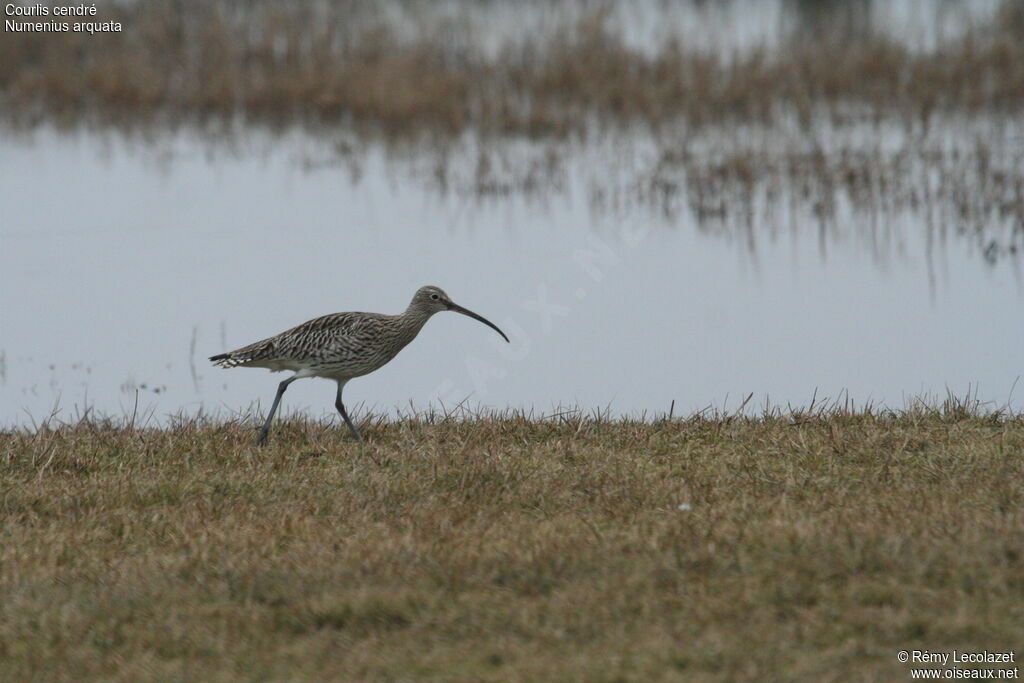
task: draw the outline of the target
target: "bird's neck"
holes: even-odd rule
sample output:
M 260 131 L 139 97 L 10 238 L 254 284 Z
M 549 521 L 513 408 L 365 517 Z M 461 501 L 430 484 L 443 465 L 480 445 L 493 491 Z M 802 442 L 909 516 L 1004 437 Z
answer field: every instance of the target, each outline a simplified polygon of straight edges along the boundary
M 433 312 L 411 305 L 399 317 L 400 327 L 410 335 L 410 340 L 417 335 L 427 321 L 432 316 Z

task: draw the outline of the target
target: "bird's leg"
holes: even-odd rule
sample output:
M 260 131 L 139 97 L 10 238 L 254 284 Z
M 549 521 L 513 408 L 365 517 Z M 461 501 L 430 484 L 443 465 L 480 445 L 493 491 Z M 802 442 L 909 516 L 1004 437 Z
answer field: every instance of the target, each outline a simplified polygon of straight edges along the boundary
M 342 392 L 343 384 L 339 383 L 338 388 L 335 406 L 341 415 L 345 422 L 357 441 L 362 442 L 363 440 L 360 434 L 348 416 L 342 401 Z
M 267 439 L 271 423 L 280 403 L 282 397 L 290 383 L 298 378 L 292 377 L 285 380 L 280 383 L 270 411 L 262 428 L 257 439 L 257 445 L 261 446 L 264 445 Z

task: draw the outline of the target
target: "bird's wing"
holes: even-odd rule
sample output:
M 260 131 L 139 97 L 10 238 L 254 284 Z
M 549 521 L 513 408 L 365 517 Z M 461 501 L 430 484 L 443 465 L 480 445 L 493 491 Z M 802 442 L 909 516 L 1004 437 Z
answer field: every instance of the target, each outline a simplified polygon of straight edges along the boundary
M 308 321 L 277 335 L 211 358 L 215 363 L 224 367 L 233 367 L 241 365 L 262 365 L 268 362 L 287 360 L 292 361 L 317 358 L 344 353 L 356 356 L 366 345 L 366 339 L 375 337 L 386 316 L 381 314 L 357 312 L 347 312 L 326 315 Z
M 306 322 L 278 336 L 296 357 L 316 356 L 344 351 L 353 352 L 367 345 L 367 341 L 375 336 L 386 316 L 374 313 L 354 312 L 345 312 L 326 315 Z

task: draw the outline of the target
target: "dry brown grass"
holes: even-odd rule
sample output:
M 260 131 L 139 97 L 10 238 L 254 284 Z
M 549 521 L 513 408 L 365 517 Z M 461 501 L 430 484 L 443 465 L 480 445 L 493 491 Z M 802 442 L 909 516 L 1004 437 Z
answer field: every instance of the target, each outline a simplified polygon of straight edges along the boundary
M 440 678 L 451 680 L 772 680 L 905 680 L 909 669 L 895 659 L 899 648 L 1010 650 L 1024 640 L 1024 419 L 974 414 L 955 402 L 942 409 L 897 414 L 830 412 L 745 418 L 703 417 L 636 423 L 566 415 L 542 421 L 510 416 L 447 422 L 411 420 L 365 426 L 369 444 L 361 449 L 336 428 L 297 420 L 281 424 L 265 450 L 255 448 L 247 425 L 186 422 L 172 429 L 136 429 L 91 423 L 0 434 L 0 464 L 5 489 L 0 501 L 0 679 L 325 680 Z
M 0 94 L 8 118 L 24 121 L 47 115 L 76 120 L 84 116 L 124 121 L 152 118 L 244 117 L 261 122 L 346 122 L 395 135 L 427 131 L 448 134 L 468 129 L 543 137 L 586 133 L 592 121 L 657 126 L 682 121 L 691 126 L 727 121 L 768 121 L 795 114 L 807 121 L 822 106 L 835 111 L 869 107 L 875 116 L 893 113 L 925 122 L 934 111 L 1016 111 L 1024 101 L 1024 36 L 1012 1 L 994 25 L 926 54 L 880 38 L 841 42 L 829 34 L 799 35 L 778 50 L 736 56 L 701 54 L 677 40 L 648 55 L 629 46 L 607 28 L 601 11 L 551 36 L 508 47 L 497 56 L 485 56 L 470 36 L 453 45 L 451 33 L 420 26 L 411 39 L 392 26 L 385 10 L 377 16 L 354 4 L 158 0 L 101 7 L 101 19 L 115 19 L 125 26 L 123 33 L 96 35 L 65 33 L 6 33 L 0 45 Z

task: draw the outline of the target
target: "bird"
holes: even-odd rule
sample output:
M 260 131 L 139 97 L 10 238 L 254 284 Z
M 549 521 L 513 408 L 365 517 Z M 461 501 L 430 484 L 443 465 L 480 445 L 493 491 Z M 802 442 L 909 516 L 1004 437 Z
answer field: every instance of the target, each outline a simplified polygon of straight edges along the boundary
M 404 312 L 396 315 L 361 312 L 334 313 L 315 318 L 274 336 L 209 358 L 214 365 L 224 368 L 251 367 L 268 369 L 273 372 L 290 371 L 295 373 L 280 383 L 269 413 L 257 437 L 257 446 L 266 443 L 273 418 L 288 386 L 299 379 L 317 376 L 337 382 L 336 408 L 356 440 L 363 443 L 362 436 L 348 415 L 342 400 L 342 391 L 348 380 L 371 373 L 389 362 L 416 337 L 424 325 L 436 312 L 453 311 L 482 322 L 496 331 L 510 344 L 508 337 L 494 324 L 482 316 L 457 304 L 439 287 L 428 285 L 418 289 Z

